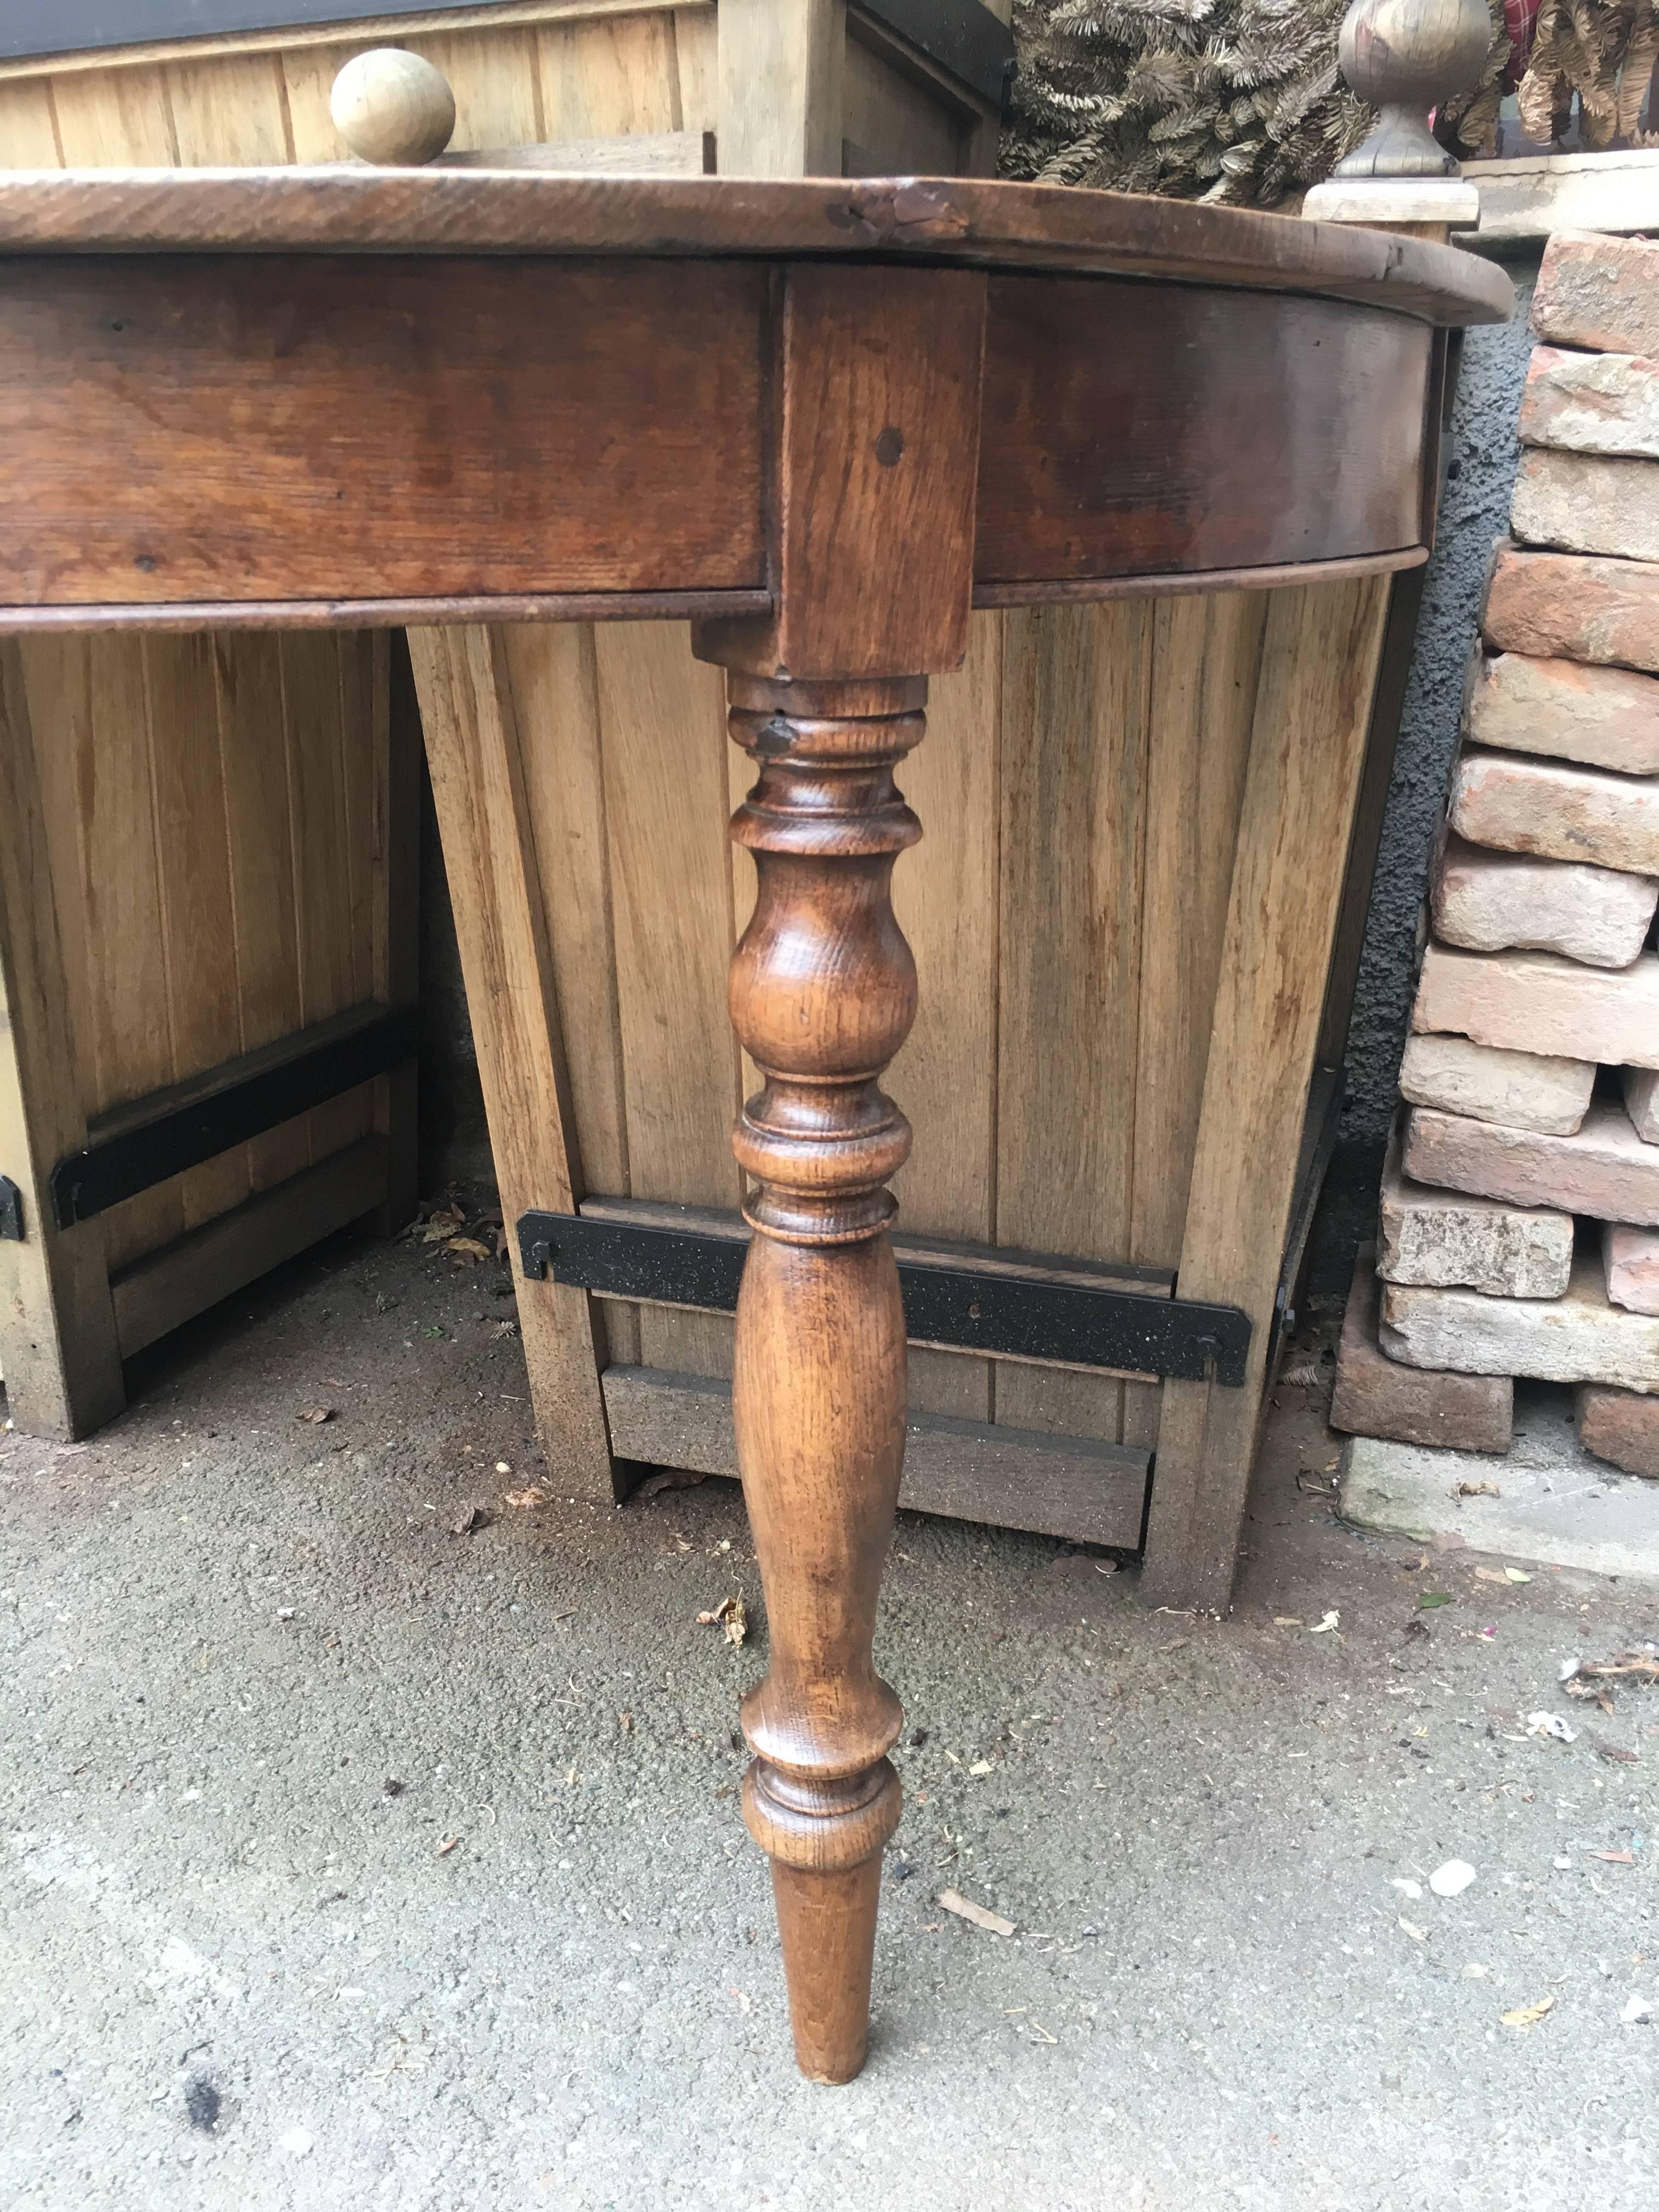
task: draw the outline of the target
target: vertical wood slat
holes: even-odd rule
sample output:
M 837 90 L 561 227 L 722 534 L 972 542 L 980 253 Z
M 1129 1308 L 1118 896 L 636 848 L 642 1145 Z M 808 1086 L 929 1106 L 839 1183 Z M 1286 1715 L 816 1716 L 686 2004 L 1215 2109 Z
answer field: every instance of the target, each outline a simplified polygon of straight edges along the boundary
M 917 1131 L 916 1150 L 892 1182 L 905 1231 L 989 1243 L 995 1235 L 1000 817 L 999 789 L 1003 617 L 985 613 L 974 617 L 964 667 L 931 682 L 926 738 L 904 763 L 902 785 L 922 825 L 922 842 L 899 859 L 893 878 L 894 911 L 915 956 L 919 983 L 917 1020 L 885 1084 Z M 911 1353 L 910 1400 L 915 1409 L 981 1420 L 991 1417 L 991 1363 L 981 1358 L 920 1348 Z
M 501 630 L 471 629 L 410 630 L 410 646 L 469 1003 L 489 1016 L 476 1022 L 475 1038 L 504 1216 L 510 1223 L 532 1205 L 568 1211 L 583 1193 L 560 1018 L 525 769 L 525 737 Z M 608 1431 L 598 1376 L 607 1358 L 602 1316 L 582 1291 L 523 1276 L 514 1247 L 520 1321 L 539 1425 L 557 1479 L 584 1496 L 609 1501 L 612 1493 Z
M 594 634 L 631 1194 L 679 1203 L 734 1206 L 742 1194 L 728 1133 L 740 1099 L 738 1051 L 725 1011 L 725 981 L 736 925 L 726 840 L 729 793 L 723 675 L 690 659 L 684 625 L 601 626 Z M 640 1309 L 641 1356 L 647 1364 L 729 1376 L 732 1326 L 728 1318 Z
M 1224 1609 L 1231 1592 L 1265 1376 L 1273 1302 L 1364 747 L 1389 586 L 1387 577 L 1276 592 L 1268 616 L 1178 1274 L 1182 1296 L 1240 1304 L 1250 1316 L 1255 1333 L 1243 1388 L 1172 1380 L 1164 1382 L 1142 1592 L 1146 1601 Z
M 1146 600 L 1024 609 L 1006 617 L 1003 684 L 1001 924 L 996 1242 L 1060 1254 L 1121 1258 L 1129 1244 L 1132 1213 L 1146 793 L 1152 690 L 1153 610 Z M 1003 1363 L 995 1379 L 999 1422 L 1119 1440 L 1123 1385 L 1115 1380 Z
M 65 982 L 36 747 L 18 647 L 0 642 L 0 815 L 7 828 L 0 847 L 0 1151 L 21 1195 L 27 1235 L 21 1242 L 0 1242 L 0 1358 L 12 1420 L 31 1432 L 67 1439 L 100 1425 L 121 1410 L 125 1399 L 101 1221 L 94 1219 L 59 1233 L 51 1223 L 46 1182 L 56 1158 L 84 1144 L 86 1133 L 71 1018 L 73 1000 Z
M 1243 592 L 1174 597 L 1152 607 L 1152 693 L 1140 948 L 1140 1019 L 1136 1051 L 1133 1188 L 1126 1258 L 1142 1264 L 1177 1268 L 1211 1028 L 1270 595 Z M 1157 1444 L 1160 1387 L 1133 1383 L 1125 1385 L 1122 1441 L 1148 1448 Z
M 841 175 L 842 167 L 844 60 L 846 46 L 846 0 L 720 0 L 717 24 L 720 86 L 719 164 L 721 173 L 747 176 Z

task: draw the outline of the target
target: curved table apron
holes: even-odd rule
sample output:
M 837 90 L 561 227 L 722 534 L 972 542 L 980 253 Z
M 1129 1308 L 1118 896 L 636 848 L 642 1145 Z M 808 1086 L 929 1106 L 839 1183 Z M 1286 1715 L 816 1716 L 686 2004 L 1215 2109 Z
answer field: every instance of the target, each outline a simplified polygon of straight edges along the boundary
M 733 1399 L 738 1449 L 769 1611 L 770 1669 L 745 1702 L 747 1824 L 771 1857 L 799 2063 L 815 2079 L 846 2080 L 864 2061 L 881 1852 L 899 1817 L 897 1697 L 874 1673 L 871 1642 L 905 1437 L 906 1341 L 886 1187 L 912 1136 L 878 1082 L 915 1013 L 915 970 L 888 902 L 894 860 L 921 834 L 893 775 L 923 732 L 927 678 L 962 661 L 971 607 L 1337 577 L 1405 568 L 1425 559 L 1447 329 L 1507 316 L 1508 283 L 1486 264 L 1419 241 L 1154 200 L 957 180 L 599 182 L 516 173 L 293 170 L 12 175 L 0 182 L 0 440 L 7 456 L 0 629 L 694 617 L 697 653 L 726 669 L 732 735 L 757 769 L 732 832 L 756 857 L 759 896 L 731 969 L 732 1019 L 763 1079 L 734 1132 L 754 1235 L 738 1302 Z

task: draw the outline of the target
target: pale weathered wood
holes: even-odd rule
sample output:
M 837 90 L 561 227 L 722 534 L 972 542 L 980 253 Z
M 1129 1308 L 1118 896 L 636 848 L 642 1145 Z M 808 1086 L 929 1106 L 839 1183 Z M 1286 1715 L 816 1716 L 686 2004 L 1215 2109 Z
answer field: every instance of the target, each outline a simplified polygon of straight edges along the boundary
M 1260 1409 L 1279 1265 L 1284 1244 L 1389 592 L 1385 581 L 1372 580 L 1277 594 L 1268 617 L 1179 1271 L 1182 1295 L 1241 1305 L 1255 1328 L 1244 1387 L 1170 1380 L 1164 1384 L 1143 1583 L 1146 1600 L 1224 1610 L 1229 1601 Z
M 1126 1255 L 1139 1261 L 1173 1268 L 1178 1265 L 1213 1012 L 1269 599 L 1264 592 L 1164 600 L 1152 609 L 1152 675 L 1139 994 L 1142 1014 L 1136 1030 L 1132 1194 Z M 1156 1445 L 1161 1392 L 1157 1386 L 1131 1385 L 1124 1391 L 1124 1442 Z
M 169 1244 L 131 1261 L 107 1283 L 121 1355 L 125 1358 L 335 1231 L 385 1205 L 389 1186 L 386 1139 L 376 1134 L 361 1139 L 287 1179 L 280 1188 L 262 1191 Z
M 50 168 L 62 166 L 62 155 L 57 137 L 49 84 L 43 79 L 11 82 L 0 80 L 0 167 Z
M 0 644 L 0 814 L 7 830 L 0 843 L 0 991 L 4 998 L 0 1027 L 0 1153 L 21 1195 L 25 1234 L 21 1242 L 0 1242 L 0 1362 L 11 1419 L 30 1432 L 68 1438 L 97 1427 L 123 1408 L 125 1394 L 107 1282 L 102 1224 L 95 1219 L 60 1233 L 52 1221 L 46 1181 L 57 1158 L 85 1142 L 85 1115 L 78 1093 L 75 1042 L 68 1019 L 60 943 L 36 751 L 18 647 Z
M 897 1503 L 901 1508 L 1130 1549 L 1139 1544 L 1148 1469 L 1146 1450 L 1070 1437 L 1058 1437 L 916 1409 L 907 1416 L 904 1462 Z M 728 1387 L 718 1378 L 619 1364 L 607 1368 L 602 1378 L 615 1450 L 632 1459 L 720 1477 L 739 1476 Z
M 525 800 L 536 866 L 526 895 L 544 904 L 546 939 L 562 1030 L 569 1042 L 566 1065 L 573 1127 L 564 1142 L 580 1157 L 585 1181 L 598 1190 L 621 1193 L 631 1188 L 594 633 L 592 625 L 515 625 L 501 633 L 501 647 L 526 738 L 522 749 Z M 617 1362 L 638 1361 L 640 1322 L 633 1308 L 613 1304 L 605 1316 L 610 1358 Z M 526 1343 L 532 1394 L 544 1435 L 552 1434 L 556 1388 L 544 1394 L 533 1346 Z M 532 1143 L 543 1132 L 525 1133 Z
M 493 1014 L 474 1031 L 503 1212 L 509 1221 L 533 1204 L 568 1209 L 580 1193 L 580 1161 L 573 1155 L 564 1045 L 525 794 L 522 732 L 498 633 L 477 629 L 410 631 L 410 644 L 469 1001 Z M 598 1371 L 606 1360 L 602 1329 L 584 1292 L 522 1276 L 514 1249 L 520 1325 L 528 1364 L 543 1382 L 537 1409 L 549 1458 L 561 1481 L 592 1499 L 612 1497 L 610 1452 Z
M 871 174 L 912 173 L 951 175 L 961 172 L 969 128 L 959 108 L 946 105 L 925 84 L 899 75 L 881 55 L 855 38 L 848 39 L 843 65 L 843 127 L 846 143 L 858 150 L 858 167 L 842 157 L 847 173 Z
M 903 1232 L 990 1243 L 994 1241 L 999 965 L 999 784 L 1003 617 L 981 614 L 970 625 L 967 658 L 960 671 L 934 679 L 929 702 L 929 739 L 905 764 L 902 787 L 926 827 L 924 839 L 894 877 L 894 911 L 915 957 L 920 988 L 917 1019 L 891 1073 L 889 1089 L 927 1139 L 893 1180 Z M 984 1420 L 990 1417 L 991 1363 L 976 1358 L 934 1351 L 912 1351 L 909 1402 L 914 1408 Z
M 725 176 L 781 178 L 840 175 L 843 135 L 843 75 L 847 46 L 845 0 L 721 0 L 718 12 L 720 168 Z
M 572 138 L 527 146 L 491 148 L 442 156 L 441 166 L 454 168 L 528 168 L 572 174 L 602 174 L 619 177 L 692 176 L 714 173 L 716 167 L 715 140 L 710 132 L 669 131 L 654 133 L 635 132 L 602 137 Z
M 1141 891 L 1152 660 L 1152 610 L 1140 602 L 1046 608 L 1008 617 L 1003 680 L 1001 911 L 996 1239 L 1049 1252 L 1127 1257 L 1133 1212 L 1135 1042 L 1139 1014 Z M 996 1383 L 997 1418 L 1019 1426 L 1119 1440 L 1123 1387 L 1114 1380 L 1000 1364 Z M 1054 1116 L 1060 1100 L 1068 1124 L 1058 1141 Z
M 641 1195 L 700 1205 L 732 1206 L 741 1194 L 729 1134 L 739 1102 L 738 1053 L 724 1016 L 725 978 L 735 933 L 732 881 L 722 848 L 729 810 L 723 686 L 719 672 L 690 659 L 682 629 L 653 624 L 594 633 L 626 1119 L 629 1189 Z M 638 1314 L 642 1358 L 646 1364 L 716 1374 L 730 1373 L 731 1322 L 646 1307 Z

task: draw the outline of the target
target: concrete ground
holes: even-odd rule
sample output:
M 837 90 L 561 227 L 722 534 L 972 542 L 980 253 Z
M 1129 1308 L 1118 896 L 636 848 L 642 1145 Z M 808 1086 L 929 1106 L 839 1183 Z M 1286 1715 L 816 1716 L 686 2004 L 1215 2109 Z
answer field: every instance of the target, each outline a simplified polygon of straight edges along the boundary
M 0 2202 L 12 2212 L 603 2208 L 1256 2208 L 1650 2212 L 1659 2199 L 1659 2020 L 1621 2021 L 1633 1996 L 1659 2009 L 1659 1687 L 1620 1684 L 1610 1714 L 1568 1698 L 1559 1668 L 1659 1635 L 1659 1589 L 1563 1572 L 1512 1583 L 1477 1552 L 1357 1535 L 1334 1519 L 1318 1389 L 1285 1386 L 1256 1487 L 1237 1609 L 1225 1623 L 1140 1610 L 1131 1571 L 1059 1542 L 907 1516 L 888 1573 L 879 1656 L 907 1701 L 905 1817 L 885 1886 L 872 2059 L 854 2086 L 812 2088 L 793 2070 L 764 1866 L 739 1826 L 734 1703 L 765 1662 L 758 1583 L 738 1490 L 714 1480 L 615 1511 L 573 1504 L 533 1449 L 520 1352 L 493 1264 L 465 1270 L 427 1249 L 341 1243 L 259 1291 L 149 1364 L 129 1415 L 88 1446 L 0 1445 Z M 757 1630 L 740 1652 L 696 1617 L 740 1593 Z M 946 1887 L 993 1906 L 1018 1929 L 1001 1940 L 939 1908 Z M 1455 1856 L 1476 1870 L 1461 1896 L 1434 1894 L 1427 1876 Z M 1525 1732 L 1535 1711 L 1562 1715 L 1572 1742 Z

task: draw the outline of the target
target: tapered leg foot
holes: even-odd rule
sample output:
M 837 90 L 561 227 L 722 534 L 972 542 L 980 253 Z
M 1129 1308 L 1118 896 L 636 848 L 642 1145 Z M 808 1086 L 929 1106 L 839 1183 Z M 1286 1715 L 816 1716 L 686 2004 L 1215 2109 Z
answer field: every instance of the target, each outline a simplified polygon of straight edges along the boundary
M 879 1853 L 862 1864 L 837 1873 L 815 1873 L 775 1862 L 772 1873 L 797 2062 L 808 2080 L 827 2084 L 842 2084 L 857 2075 L 865 2063 L 882 1860 Z

